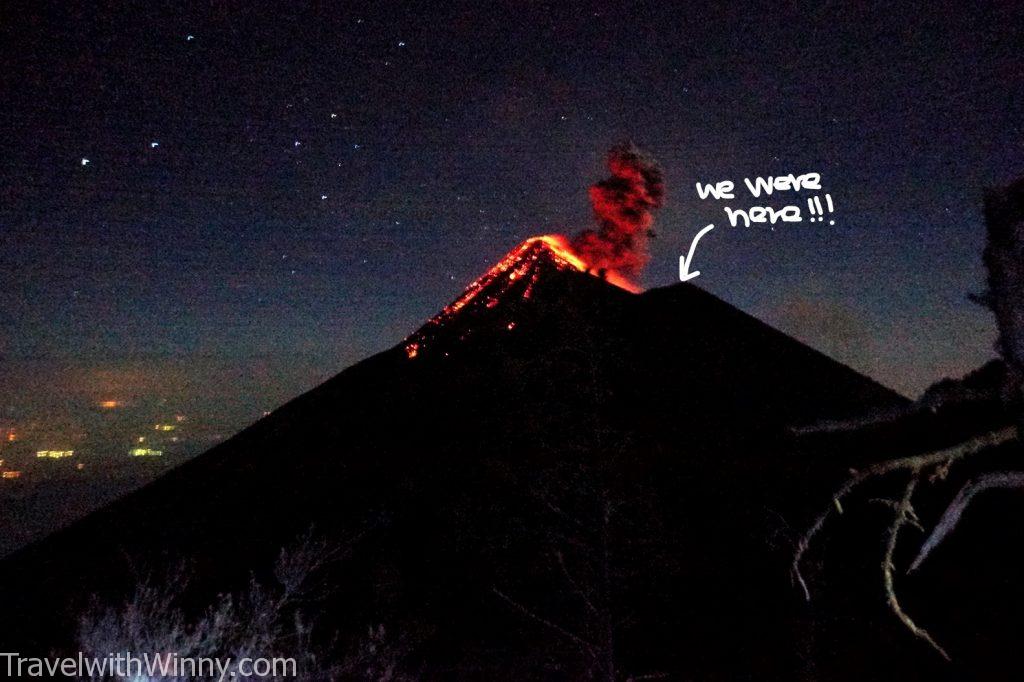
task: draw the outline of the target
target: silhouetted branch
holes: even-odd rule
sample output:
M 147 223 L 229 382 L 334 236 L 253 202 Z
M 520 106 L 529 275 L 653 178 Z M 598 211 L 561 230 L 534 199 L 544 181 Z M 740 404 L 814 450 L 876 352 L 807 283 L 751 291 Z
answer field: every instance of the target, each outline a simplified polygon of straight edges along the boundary
M 889 529 L 885 554 L 882 563 L 884 587 L 888 605 L 890 609 L 911 633 L 929 644 L 947 661 L 951 660 L 947 653 L 926 630 L 917 625 L 903 609 L 896 594 L 894 582 L 894 555 L 901 529 L 912 519 L 917 519 L 912 506 L 912 497 L 920 479 L 920 470 L 915 470 L 906 486 L 902 497 L 897 506 L 892 524 Z
M 1011 441 L 1017 437 L 1017 427 L 1008 427 L 975 438 L 949 448 L 930 453 L 880 462 L 853 473 L 832 496 L 830 505 L 823 510 L 814 520 L 809 528 L 798 541 L 791 565 L 791 574 L 795 583 L 799 584 L 807 601 L 811 599 L 810 591 L 801 573 L 800 565 L 808 548 L 834 510 L 839 514 L 843 514 L 842 501 L 865 481 L 899 471 L 923 471 L 932 467 L 941 468 L 948 467 L 958 461 L 989 448 Z
M 956 528 L 963 513 L 976 495 L 992 489 L 1001 489 L 1024 488 L 1024 472 L 1004 471 L 984 474 L 964 485 L 950 504 L 933 530 L 922 546 L 917 556 L 907 572 L 916 571 L 938 545 Z
M 554 554 L 563 575 L 567 582 L 583 603 L 592 613 L 599 613 L 598 608 L 593 604 L 589 591 L 576 580 L 567 566 L 564 555 L 561 551 L 555 551 Z
M 985 196 L 984 207 L 987 236 L 984 261 L 988 275 L 987 279 L 988 289 L 983 296 L 985 303 L 995 316 L 998 330 L 997 348 L 1007 367 L 1007 375 L 1004 387 L 1004 400 L 1016 410 L 1019 422 L 1024 424 L 1024 177 L 1005 187 L 988 191 Z
M 857 431 L 867 428 L 892 423 L 913 414 L 920 409 L 916 404 L 911 404 L 892 408 L 880 409 L 854 418 L 842 419 L 826 419 L 807 424 L 790 427 L 789 431 L 796 436 L 802 436 L 849 432 Z
M 927 643 L 948 661 L 950 657 L 928 632 L 917 625 L 901 607 L 894 584 L 894 557 L 901 529 L 909 524 L 923 530 L 912 504 L 913 493 L 926 472 L 930 481 L 947 477 L 952 466 L 963 459 L 1019 438 L 1024 429 L 1024 177 L 1004 188 L 988 192 L 985 197 L 986 247 L 984 253 L 988 290 L 973 299 L 992 310 L 997 322 L 999 360 L 990 362 L 962 378 L 944 380 L 932 385 L 913 406 L 875 413 L 861 419 L 824 422 L 792 430 L 796 435 L 856 431 L 891 421 L 925 410 L 935 412 L 961 404 L 996 405 L 1010 414 L 1017 425 L 989 433 L 940 451 L 877 463 L 852 474 L 832 496 L 831 503 L 815 519 L 797 543 L 791 566 L 792 581 L 800 586 L 806 600 L 810 601 L 810 591 L 799 569 L 805 552 L 833 512 L 843 513 L 843 501 L 864 482 L 903 470 L 911 475 L 899 502 L 882 499 L 870 499 L 893 510 L 882 564 L 884 588 L 889 608 L 910 632 Z M 982 474 L 962 487 L 922 545 L 907 572 L 915 571 L 956 527 L 975 495 L 994 489 L 1024 488 L 1024 471 L 999 471 Z
M 596 652 L 596 647 L 589 642 L 559 625 L 534 612 L 496 588 L 492 588 L 493 593 L 517 610 L 533 620 L 541 624 L 571 641 L 579 646 L 587 652 L 590 656 L 594 656 Z

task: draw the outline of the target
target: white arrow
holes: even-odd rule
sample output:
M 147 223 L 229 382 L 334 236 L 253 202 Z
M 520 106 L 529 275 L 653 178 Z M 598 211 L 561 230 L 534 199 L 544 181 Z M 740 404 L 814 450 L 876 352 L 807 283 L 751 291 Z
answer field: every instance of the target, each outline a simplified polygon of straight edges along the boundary
M 711 224 L 702 229 L 694 238 L 687 256 L 680 256 L 679 267 L 679 275 L 680 281 L 684 282 L 694 278 L 700 275 L 700 271 L 688 272 L 692 262 L 697 244 L 701 237 L 712 229 L 715 225 Z

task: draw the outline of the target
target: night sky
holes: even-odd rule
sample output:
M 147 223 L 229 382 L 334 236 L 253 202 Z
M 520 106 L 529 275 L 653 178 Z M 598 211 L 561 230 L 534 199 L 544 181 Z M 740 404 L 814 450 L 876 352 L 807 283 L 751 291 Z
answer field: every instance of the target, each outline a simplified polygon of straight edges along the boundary
M 604 154 L 614 142 L 631 138 L 662 162 L 668 191 L 644 284 L 649 287 L 676 282 L 679 257 L 702 226 L 717 224 L 697 250 L 698 285 L 910 395 L 940 376 L 964 372 L 992 355 L 993 323 L 965 297 L 983 288 L 981 191 L 1024 173 L 1024 9 L 1011 3 L 770 3 L 758 13 L 746 3 L 698 4 L 460 3 L 188 3 L 189 9 L 162 9 L 157 2 L 28 3 L 4 7 L 0 31 L 0 418 L 64 414 L 104 398 L 166 400 L 229 430 L 406 335 L 524 237 L 544 232 L 575 232 L 591 223 L 586 187 L 605 175 Z M 697 200 L 694 182 L 817 171 L 836 204 L 835 223 L 728 228 L 719 204 Z

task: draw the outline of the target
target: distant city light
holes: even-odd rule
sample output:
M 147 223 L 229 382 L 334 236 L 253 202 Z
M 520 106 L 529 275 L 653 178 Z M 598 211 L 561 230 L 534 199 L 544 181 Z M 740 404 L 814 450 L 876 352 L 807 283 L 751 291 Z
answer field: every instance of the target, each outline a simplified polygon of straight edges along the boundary
M 17 440 L 17 436 L 16 432 L 12 431 L 8 432 L 8 433 L 6 438 L 7 442 L 12 443 L 16 441 Z
M 0 473 L 0 478 L 7 479 L 16 479 L 21 477 L 21 471 L 13 470 L 7 470 Z
M 36 452 L 36 458 L 61 459 L 74 456 L 74 450 L 40 450 Z
M 140 448 L 133 448 L 129 450 L 129 455 L 136 457 L 158 457 L 163 455 L 163 451 L 154 449 L 138 447 Z
M 186 421 L 187 417 L 184 415 L 182 415 L 178 414 L 180 415 L 175 415 L 175 420 L 179 423 Z
M 115 409 L 121 407 L 121 402 L 117 400 L 104 400 L 99 402 L 99 406 L 104 409 Z
M 173 424 L 156 424 L 154 427 L 155 430 L 165 432 L 173 431 L 178 427 Z
M 77 462 L 79 463 L 76 463 L 76 469 L 80 471 L 84 469 L 85 468 L 85 464 L 81 462 Z

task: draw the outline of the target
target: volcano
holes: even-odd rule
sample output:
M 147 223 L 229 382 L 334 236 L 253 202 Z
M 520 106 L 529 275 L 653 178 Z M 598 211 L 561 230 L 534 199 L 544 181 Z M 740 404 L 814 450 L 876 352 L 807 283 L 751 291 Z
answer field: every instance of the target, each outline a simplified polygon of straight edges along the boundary
M 571 249 L 564 238 L 555 234 L 529 238 L 514 249 L 482 276 L 471 283 L 461 295 L 406 340 L 405 349 L 409 359 L 414 358 L 437 345 L 466 340 L 469 334 L 481 327 L 503 326 L 510 331 L 516 327 L 515 318 L 523 304 L 529 301 L 541 277 L 548 278 L 554 273 L 568 271 L 587 272 L 587 266 Z
M 8 651 L 73 650 L 75 617 L 92 593 L 113 600 L 133 586 L 140 567 L 188 560 L 195 567 L 194 604 L 262 572 L 289 540 L 310 528 L 346 544 L 346 558 L 334 569 L 331 594 L 317 613 L 342 643 L 382 624 L 410 644 L 400 663 L 411 679 L 589 679 L 605 655 L 618 678 L 656 671 L 665 678 L 734 679 L 753 676 L 793 680 L 807 673 L 807 638 L 787 576 L 786 519 L 804 516 L 810 489 L 844 471 L 843 446 L 831 446 L 826 456 L 794 437 L 794 426 L 904 408 L 908 400 L 687 283 L 634 294 L 594 273 L 557 237 L 539 237 L 520 244 L 424 326 L 388 350 L 355 365 L 176 470 L 3 561 L 0 582 L 6 588 L 0 639 Z M 615 654 L 591 642 L 610 642 L 614 630 Z
M 405 341 L 406 354 L 411 358 L 439 345 L 446 345 L 450 348 L 456 342 L 463 342 L 477 330 L 503 328 L 511 332 L 517 326 L 517 318 L 528 304 L 541 278 L 548 280 L 560 272 L 580 272 L 592 274 L 613 285 L 635 293 L 636 287 L 613 272 L 594 271 L 574 252 L 566 239 L 559 235 L 544 235 L 528 239 L 510 252 L 482 276 L 471 283 L 463 293 Z

